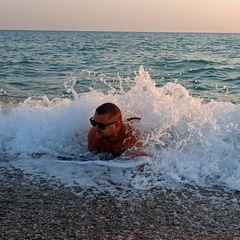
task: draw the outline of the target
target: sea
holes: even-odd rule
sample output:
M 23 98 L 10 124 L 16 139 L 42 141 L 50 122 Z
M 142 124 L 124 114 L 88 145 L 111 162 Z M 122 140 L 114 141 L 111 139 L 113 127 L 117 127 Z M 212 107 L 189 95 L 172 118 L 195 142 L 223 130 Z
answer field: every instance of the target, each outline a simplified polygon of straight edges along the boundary
M 184 188 L 219 189 L 223 192 L 240 191 L 240 34 L 177 33 L 102 32 L 40 31 L 2 31 L 0 36 L 0 166 L 19 169 L 26 175 L 58 181 L 66 187 L 86 189 L 115 196 L 128 197 L 127 193 L 142 193 Z M 98 106 L 106 102 L 112 102 L 119 106 L 125 119 L 132 117 L 141 117 L 141 122 L 133 123 L 136 128 L 141 130 L 144 136 L 143 142 L 150 156 L 132 158 L 126 154 L 116 158 L 107 153 L 92 153 L 87 150 L 87 135 L 91 126 L 89 120 Z M 144 171 L 139 169 L 144 164 Z

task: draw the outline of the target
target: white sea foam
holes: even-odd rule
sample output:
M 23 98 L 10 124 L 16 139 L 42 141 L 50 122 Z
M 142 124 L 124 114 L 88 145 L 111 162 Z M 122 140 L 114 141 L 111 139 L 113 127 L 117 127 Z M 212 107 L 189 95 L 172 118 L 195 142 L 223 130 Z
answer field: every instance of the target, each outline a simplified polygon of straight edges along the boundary
M 171 82 L 162 87 L 156 87 L 155 82 L 141 66 L 129 90 L 122 90 L 123 79 L 119 79 L 119 87 L 115 88 L 111 86 L 106 89 L 93 89 L 89 92 L 77 95 L 74 93 L 75 100 L 57 99 L 49 100 L 46 96 L 39 98 L 29 98 L 16 106 L 10 105 L 1 107 L 0 116 L 0 139 L 1 145 L 0 154 L 2 158 L 12 159 L 9 164 L 22 169 L 26 172 L 48 177 L 55 177 L 68 186 L 93 187 L 98 190 L 114 192 L 117 187 L 143 190 L 155 187 L 177 187 L 184 183 L 209 187 L 218 186 L 230 189 L 240 190 L 240 126 L 240 105 L 236 105 L 229 102 L 220 102 L 212 101 L 204 104 L 201 99 L 190 96 L 188 91 L 181 84 Z M 113 160 L 109 154 L 93 154 L 87 151 L 87 134 L 90 128 L 89 119 L 94 113 L 95 108 L 105 102 L 114 102 L 122 109 L 124 119 L 133 116 L 142 117 L 141 123 L 134 123 L 145 134 L 145 144 L 152 157 L 137 158 L 125 161 L 125 156 Z M 69 86 L 68 81 L 65 85 L 70 91 L 74 90 L 74 85 Z M 144 171 L 139 170 L 140 164 L 146 164 Z

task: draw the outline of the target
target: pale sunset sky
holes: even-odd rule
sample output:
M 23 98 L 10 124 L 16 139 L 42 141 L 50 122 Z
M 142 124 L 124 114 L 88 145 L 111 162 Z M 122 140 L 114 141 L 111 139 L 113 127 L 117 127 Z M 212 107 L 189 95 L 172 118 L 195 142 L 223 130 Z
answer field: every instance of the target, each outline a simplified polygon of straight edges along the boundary
M 122 31 L 145 32 L 201 32 L 240 33 L 240 0 L 0 0 L 0 30 L 51 30 L 96 31 Z

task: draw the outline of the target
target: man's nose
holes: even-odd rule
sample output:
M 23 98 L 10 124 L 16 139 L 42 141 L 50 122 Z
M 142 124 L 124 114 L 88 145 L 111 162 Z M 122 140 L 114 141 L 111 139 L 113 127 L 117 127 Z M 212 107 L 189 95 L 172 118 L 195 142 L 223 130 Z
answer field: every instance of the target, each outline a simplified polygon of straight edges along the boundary
M 96 130 L 100 130 L 100 129 L 97 123 L 94 127 Z

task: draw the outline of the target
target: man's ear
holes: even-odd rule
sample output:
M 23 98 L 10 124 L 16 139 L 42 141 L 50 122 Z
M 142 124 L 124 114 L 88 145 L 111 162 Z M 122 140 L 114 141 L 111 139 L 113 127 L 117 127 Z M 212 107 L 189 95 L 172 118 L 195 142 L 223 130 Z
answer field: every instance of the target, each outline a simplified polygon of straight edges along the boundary
M 122 123 L 119 121 L 117 123 L 116 121 L 116 126 L 119 128 L 120 127 Z

